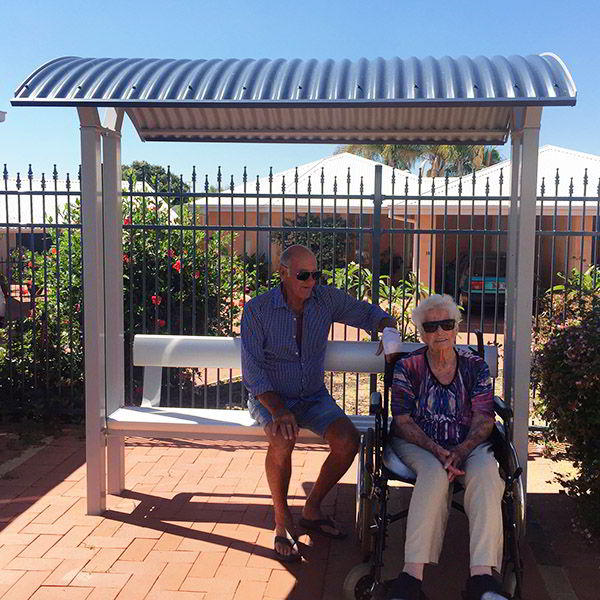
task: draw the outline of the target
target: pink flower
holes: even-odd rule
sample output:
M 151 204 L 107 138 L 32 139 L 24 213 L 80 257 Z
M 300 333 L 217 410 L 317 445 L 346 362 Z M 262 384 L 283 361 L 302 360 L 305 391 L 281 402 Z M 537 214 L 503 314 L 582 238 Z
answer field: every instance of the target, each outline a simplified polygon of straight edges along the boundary
M 173 263 L 173 267 L 178 273 L 180 272 L 182 267 L 181 262 L 179 259 Z
M 173 257 L 177 255 L 173 249 L 169 249 L 167 253 L 168 257 Z
M 200 277 L 200 271 L 195 271 L 194 276 L 195 279 L 199 279 Z
M 160 305 L 162 301 L 162 297 L 158 295 L 152 295 L 151 298 L 153 304 L 157 306 L 159 306 Z

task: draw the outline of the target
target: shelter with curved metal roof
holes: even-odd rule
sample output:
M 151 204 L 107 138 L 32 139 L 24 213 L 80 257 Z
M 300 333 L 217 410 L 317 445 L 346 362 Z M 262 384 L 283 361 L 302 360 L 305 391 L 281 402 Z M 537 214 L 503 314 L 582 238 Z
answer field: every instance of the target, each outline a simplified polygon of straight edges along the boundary
M 514 440 L 522 468 L 527 468 L 531 324 L 536 206 L 536 179 L 542 107 L 576 104 L 576 86 L 563 60 L 551 53 L 528 56 L 424 59 L 327 60 L 239 59 L 190 60 L 63 57 L 38 67 L 16 90 L 13 106 L 76 106 L 80 118 L 82 169 L 81 175 L 85 321 L 87 500 L 89 514 L 100 514 L 106 507 L 107 414 L 123 405 L 124 381 L 123 290 L 120 131 L 126 113 L 143 141 L 223 141 L 236 142 L 502 144 L 511 139 L 511 202 L 508 238 L 508 265 L 505 316 L 504 397 L 514 407 Z M 123 450 L 113 444 L 107 447 L 119 470 L 123 468 Z M 116 492 L 120 474 L 108 471 L 108 487 Z M 107 108 L 103 121 L 97 111 L 101 106 Z M 377 252 L 379 240 L 373 239 L 373 253 Z M 373 197 L 373 202 L 382 203 L 385 196 Z
M 90 106 L 120 107 L 125 110 L 143 140 L 348 143 L 444 143 L 503 144 L 508 139 L 512 109 L 517 106 L 573 105 L 576 100 L 575 85 L 563 62 L 553 53 L 529 56 L 440 58 L 343 61 L 245 59 L 213 60 L 103 59 L 68 57 L 56 59 L 37 69 L 16 91 L 13 105 Z

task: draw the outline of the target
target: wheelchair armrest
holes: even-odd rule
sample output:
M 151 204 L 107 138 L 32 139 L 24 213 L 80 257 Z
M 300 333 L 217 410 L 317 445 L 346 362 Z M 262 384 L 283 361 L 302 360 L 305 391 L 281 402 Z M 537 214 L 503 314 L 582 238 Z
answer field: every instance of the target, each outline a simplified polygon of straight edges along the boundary
M 382 406 L 382 397 L 380 392 L 374 392 L 371 395 L 370 400 L 369 415 L 377 415 Z
M 513 414 L 512 410 L 502 399 L 497 396 L 494 396 L 494 409 L 496 413 L 500 416 L 503 421 L 508 422 L 512 418 Z

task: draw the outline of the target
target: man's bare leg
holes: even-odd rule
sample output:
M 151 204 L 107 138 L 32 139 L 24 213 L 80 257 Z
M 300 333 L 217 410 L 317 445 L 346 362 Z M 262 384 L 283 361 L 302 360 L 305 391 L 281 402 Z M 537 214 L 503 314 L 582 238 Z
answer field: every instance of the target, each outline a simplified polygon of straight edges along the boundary
M 273 501 L 275 520 L 275 535 L 287 537 L 287 532 L 295 538 L 297 534 L 291 513 L 288 506 L 287 499 L 292 468 L 291 463 L 291 456 L 296 440 L 287 440 L 279 433 L 275 435 L 271 434 L 270 425 L 265 428 L 269 444 L 265 462 L 265 471 Z M 283 555 L 291 554 L 295 551 L 286 544 L 275 543 L 276 551 Z
M 318 477 L 311 491 L 303 509 L 302 516 L 307 519 L 314 520 L 323 518 L 324 516 L 321 510 L 321 504 L 326 495 L 348 470 L 357 454 L 360 442 L 360 435 L 348 417 L 341 417 L 332 423 L 326 431 L 324 436 L 330 447 L 330 452 L 322 466 Z M 335 536 L 339 533 L 338 529 L 325 526 L 322 528 Z

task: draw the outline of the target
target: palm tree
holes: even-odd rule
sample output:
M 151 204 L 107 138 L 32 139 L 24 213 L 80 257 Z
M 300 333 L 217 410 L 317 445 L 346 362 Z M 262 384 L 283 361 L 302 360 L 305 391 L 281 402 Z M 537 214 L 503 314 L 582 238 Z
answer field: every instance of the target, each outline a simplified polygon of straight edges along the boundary
M 414 166 L 418 158 L 422 156 L 427 146 L 421 145 L 391 145 L 381 144 L 371 145 L 349 144 L 337 148 L 335 153 L 347 152 L 385 164 L 394 168 L 410 171 Z
M 497 150 L 493 147 L 478 145 L 388 145 L 384 144 L 370 145 L 350 144 L 338 148 L 335 153 L 348 152 L 400 169 L 411 170 L 420 159 L 426 176 L 433 177 L 448 176 L 460 176 L 500 162 L 502 158 Z

